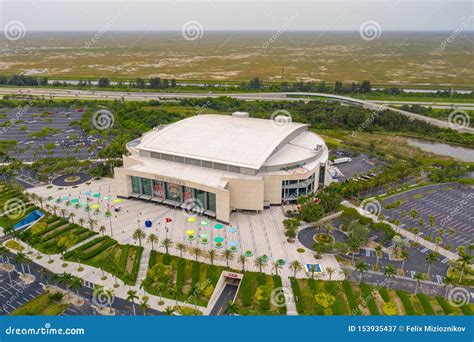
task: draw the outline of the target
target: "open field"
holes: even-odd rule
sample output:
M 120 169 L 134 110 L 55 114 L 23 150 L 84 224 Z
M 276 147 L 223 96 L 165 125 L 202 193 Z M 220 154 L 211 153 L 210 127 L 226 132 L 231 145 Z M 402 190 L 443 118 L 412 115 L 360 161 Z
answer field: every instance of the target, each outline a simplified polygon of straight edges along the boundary
M 19 73 L 62 78 L 89 78 L 108 77 L 112 79 L 143 77 L 175 78 L 181 80 L 241 81 L 259 76 L 265 81 L 281 81 L 282 67 L 284 67 L 284 81 L 337 81 L 349 82 L 370 79 L 373 84 L 384 85 L 461 86 L 470 88 L 474 83 L 474 70 L 469 65 L 473 58 L 472 33 L 462 33 L 444 49 L 439 49 L 442 42 L 449 36 L 450 32 L 428 33 L 406 33 L 384 32 L 377 40 L 365 41 L 357 33 L 289 32 L 282 33 L 273 43 L 267 44 L 274 32 L 256 32 L 206 32 L 201 40 L 187 41 L 177 32 L 119 33 L 107 32 L 94 44 L 87 44 L 96 32 L 68 33 L 32 33 L 19 42 L 9 42 L 2 38 L 0 43 L 3 47 L 1 55 L 0 74 L 6 75 Z

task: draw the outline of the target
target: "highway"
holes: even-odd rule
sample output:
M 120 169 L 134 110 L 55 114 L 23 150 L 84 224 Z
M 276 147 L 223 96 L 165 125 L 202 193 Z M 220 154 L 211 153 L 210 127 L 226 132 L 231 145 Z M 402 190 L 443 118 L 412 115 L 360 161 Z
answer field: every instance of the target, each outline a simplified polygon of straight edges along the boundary
M 363 100 L 352 98 L 347 96 L 321 93 L 309 93 L 305 92 L 289 93 L 282 92 L 268 93 L 230 93 L 226 94 L 207 92 L 197 92 L 189 93 L 177 92 L 169 93 L 144 91 L 144 92 L 102 91 L 76 90 L 37 88 L 0 88 L 0 96 L 9 95 L 22 95 L 43 96 L 47 98 L 63 98 L 93 100 L 110 100 L 117 99 L 139 101 L 159 100 L 187 98 L 203 98 L 210 97 L 214 98 L 224 96 L 247 101 L 264 100 L 299 101 L 299 100 L 310 101 L 310 97 L 319 97 L 336 100 L 344 103 L 358 105 L 373 111 L 378 111 L 387 108 L 413 119 L 418 119 L 443 128 L 449 128 L 461 132 L 474 133 L 474 128 L 453 125 L 449 122 L 394 108 L 389 106 L 390 102 L 386 101 L 379 103 L 375 101 Z M 474 109 L 474 104 L 458 103 L 433 103 L 429 103 L 429 105 L 451 106 L 455 107 L 460 106 Z M 406 102 L 412 104 L 427 105 L 427 102 Z M 403 104 L 405 102 L 395 101 L 397 105 Z

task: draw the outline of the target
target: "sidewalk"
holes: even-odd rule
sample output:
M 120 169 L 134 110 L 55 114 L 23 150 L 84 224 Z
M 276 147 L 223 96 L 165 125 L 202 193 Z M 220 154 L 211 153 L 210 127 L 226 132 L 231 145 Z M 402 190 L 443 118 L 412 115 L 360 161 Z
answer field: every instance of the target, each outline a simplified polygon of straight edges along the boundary
M 457 254 L 447 250 L 442 247 L 435 244 L 426 240 L 415 234 L 390 222 L 381 219 L 377 216 L 367 211 L 362 208 L 358 207 L 347 201 L 343 201 L 341 204 L 349 208 L 355 209 L 362 215 L 366 217 L 370 218 L 375 222 L 379 222 L 387 224 L 391 226 L 394 230 L 396 232 L 412 241 L 416 242 L 425 247 L 436 252 L 445 257 L 452 260 L 456 260 L 460 257 Z

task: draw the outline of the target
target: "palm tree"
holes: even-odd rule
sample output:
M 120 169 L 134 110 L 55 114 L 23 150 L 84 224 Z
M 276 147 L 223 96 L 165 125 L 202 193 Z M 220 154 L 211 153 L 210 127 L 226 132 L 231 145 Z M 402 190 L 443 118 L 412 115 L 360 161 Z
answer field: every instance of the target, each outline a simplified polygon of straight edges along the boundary
M 404 267 L 406 260 L 410 257 L 410 253 L 405 249 L 402 249 L 401 253 L 401 257 L 403 261 L 402 262 L 401 269 L 404 275 Z
M 66 291 L 69 292 L 69 287 L 72 281 L 72 275 L 66 272 L 64 272 L 59 276 L 58 283 L 65 286 L 66 287 Z
M 375 247 L 376 257 L 376 261 L 375 270 L 378 270 L 379 261 L 383 256 L 383 248 L 380 244 Z
M 146 287 L 148 283 L 146 279 L 146 278 L 142 279 L 141 279 L 140 283 L 139 288 L 143 290 L 143 295 L 147 294 L 146 293 L 145 291 L 145 287 Z
M 168 254 L 169 254 L 169 249 L 173 244 L 172 240 L 168 238 L 166 238 L 161 242 L 161 246 L 165 248 L 165 253 Z
M 183 243 L 176 243 L 175 248 L 179 251 L 181 259 L 183 257 L 183 253 L 187 248 L 187 246 Z
M 71 221 L 74 225 L 74 217 L 77 215 L 73 212 L 72 211 L 69 215 L 69 219 L 71 219 Z
M 210 249 L 207 254 L 210 260 L 212 266 L 214 262 L 214 260 L 217 256 L 217 251 L 214 249 Z
M 277 275 L 279 275 L 279 271 L 282 267 L 282 265 L 277 261 L 275 261 L 272 266 L 273 266 L 273 268 L 275 271 L 275 275 L 279 276 Z
M 167 306 L 164 311 L 163 311 L 165 315 L 173 315 L 173 314 L 175 311 L 173 307 L 169 306 Z
M 238 262 L 241 264 L 242 268 L 242 272 L 245 272 L 245 265 L 247 261 L 247 257 L 243 254 L 241 254 L 238 258 Z
M 229 261 L 233 259 L 234 255 L 229 249 L 227 249 L 222 252 L 222 257 L 225 258 L 226 262 L 226 266 L 229 267 Z
M 314 279 L 314 274 L 317 270 L 317 269 L 316 265 L 313 264 L 310 266 L 311 278 Z
M 458 260 L 461 265 L 461 271 L 459 281 L 459 283 L 461 283 L 463 278 L 466 267 L 472 263 L 472 257 L 470 254 L 464 253 L 460 253 L 460 256 Z
M 349 248 L 352 254 L 352 265 L 356 264 L 355 263 L 354 258 L 355 258 L 355 254 L 359 252 L 360 244 L 358 241 L 354 240 L 352 240 L 349 244 Z
M 439 254 L 435 252 L 430 252 L 425 259 L 428 265 L 428 268 L 427 273 L 429 277 L 430 275 L 430 270 L 432 263 L 436 262 L 438 260 L 439 256 Z
M 359 272 L 359 284 L 361 284 L 362 277 L 363 273 L 367 271 L 368 267 L 368 264 L 364 261 L 359 261 L 355 266 L 355 267 Z
M 257 257 L 254 262 L 255 267 L 257 267 L 258 268 L 260 273 L 262 273 L 263 269 L 266 265 L 266 260 L 261 256 L 259 257 Z
M 439 247 L 443 241 L 441 237 L 436 237 L 435 239 L 436 249 L 435 247 L 435 251 L 436 253 L 439 249 Z
M 136 294 L 137 294 L 137 291 L 131 290 L 130 289 L 127 293 L 127 298 L 125 299 L 131 302 L 132 302 L 133 314 L 136 315 L 135 300 L 139 298 Z
M 55 216 L 56 216 L 57 212 L 57 210 L 60 208 L 56 205 L 54 205 L 50 208 L 52 209 Z
M 60 213 L 64 220 L 66 217 L 67 212 L 66 209 L 62 208 L 61 208 L 60 211 Z
M 239 308 L 237 304 L 230 300 L 226 303 L 225 313 L 229 315 L 234 315 L 238 314 L 239 310 Z
M 24 264 L 28 263 L 30 260 L 24 253 L 20 252 L 18 252 L 14 259 L 15 263 L 19 263 L 20 264 L 22 269 L 22 273 L 25 273 L 24 266 Z
M 416 209 L 411 209 L 410 211 L 410 215 L 412 219 L 415 219 L 417 217 L 418 213 Z
M 328 268 L 327 266 L 326 271 L 329 275 L 329 281 L 333 280 L 332 279 L 332 274 L 336 271 L 333 268 L 329 267 Z
M 84 226 L 86 221 L 85 220 L 84 218 L 80 217 L 78 221 L 78 222 L 80 226 Z
M 102 224 L 99 228 L 99 231 L 102 235 L 103 237 L 106 230 L 106 227 L 103 225 Z
M 97 221 L 91 218 L 88 221 L 89 226 L 92 231 L 94 231 L 94 227 L 96 226 L 97 222 Z
M 149 297 L 147 296 L 143 296 L 141 301 L 140 304 L 140 308 L 142 309 L 143 313 L 143 315 L 147 316 L 146 315 L 146 309 L 149 308 L 149 304 L 148 303 Z
M 134 240 L 139 242 L 139 246 L 142 246 L 142 240 L 146 238 L 146 234 L 145 233 L 141 228 L 137 228 L 134 232 L 132 236 Z
M 158 237 L 154 234 L 153 233 L 149 235 L 147 239 L 148 243 L 151 245 L 151 249 L 154 250 L 154 245 L 158 243 Z
M 444 276 L 442 280 L 445 287 L 446 287 L 445 296 L 444 295 L 445 299 L 447 297 L 450 286 L 452 286 L 455 282 L 454 278 L 447 275 L 445 276 Z
M 384 271 L 384 275 L 388 278 L 387 283 L 387 288 L 389 288 L 389 283 L 391 278 L 395 276 L 396 272 L 396 271 L 395 267 L 391 264 L 389 264 L 385 267 Z
M 191 254 L 195 256 L 195 261 L 197 262 L 199 257 L 202 255 L 202 250 L 198 247 L 193 247 L 191 250 Z
M 76 291 L 76 293 L 78 301 L 78 303 L 80 298 L 79 295 L 79 291 L 83 286 L 83 282 L 81 278 L 74 276 L 72 276 L 70 280 L 70 287 L 71 289 Z
M 290 263 L 289 268 L 293 271 L 293 275 L 295 279 L 296 278 L 296 274 L 302 270 L 303 268 L 303 267 L 300 261 L 296 260 L 295 260 Z
M 417 294 L 420 281 L 423 280 L 423 275 L 424 274 L 416 272 L 414 276 L 413 276 L 416 281 L 415 294 L 414 292 L 415 296 Z

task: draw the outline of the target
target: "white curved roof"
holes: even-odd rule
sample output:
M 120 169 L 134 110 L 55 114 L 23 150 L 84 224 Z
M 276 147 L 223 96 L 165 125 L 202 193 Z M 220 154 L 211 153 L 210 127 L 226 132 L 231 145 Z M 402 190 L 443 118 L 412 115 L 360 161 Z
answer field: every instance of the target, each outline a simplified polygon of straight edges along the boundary
M 191 117 L 169 125 L 159 130 L 154 130 L 144 135 L 136 149 L 168 154 L 249 168 L 258 170 L 288 136 L 298 130 L 306 130 L 307 125 L 293 122 L 281 124 L 275 124 L 273 120 L 252 118 L 241 118 L 228 115 L 219 115 L 205 114 Z

